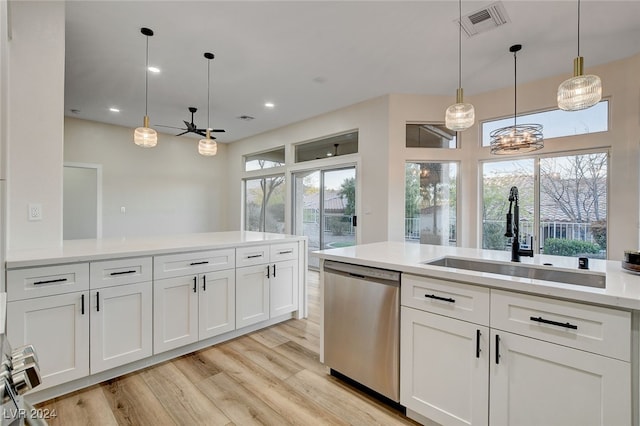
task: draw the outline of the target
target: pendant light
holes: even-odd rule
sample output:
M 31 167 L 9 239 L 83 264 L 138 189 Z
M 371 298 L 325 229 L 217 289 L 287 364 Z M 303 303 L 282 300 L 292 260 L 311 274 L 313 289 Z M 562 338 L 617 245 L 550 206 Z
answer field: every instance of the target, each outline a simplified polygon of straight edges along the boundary
M 598 103 L 602 97 L 602 92 L 601 79 L 595 75 L 584 75 L 584 59 L 580 55 L 580 0 L 578 0 L 578 40 L 577 44 L 578 48 L 578 55 L 574 60 L 574 73 L 573 77 L 566 80 L 559 86 L 557 94 L 557 102 L 560 109 L 567 111 L 576 111 L 588 108 Z
M 509 51 L 513 53 L 514 59 L 514 125 L 496 129 L 490 133 L 490 149 L 492 154 L 502 155 L 507 154 L 513 154 L 534 151 L 543 148 L 543 126 L 539 124 L 517 124 L 517 71 L 516 54 L 522 47 L 519 43 L 510 47 Z
M 207 156 L 212 156 L 216 155 L 217 151 L 217 144 L 215 140 L 211 137 L 210 114 L 210 67 L 211 61 L 215 56 L 211 53 L 208 52 L 203 55 L 207 60 L 207 72 L 208 76 L 207 89 L 208 94 L 207 109 L 207 122 L 206 137 L 200 140 L 198 146 L 198 151 L 200 155 Z
M 445 114 L 445 126 L 449 129 L 455 131 L 464 131 L 473 125 L 475 121 L 475 111 L 472 104 L 463 102 L 463 90 L 461 86 L 461 36 L 462 32 L 461 15 L 461 0 L 459 0 L 459 29 L 458 58 L 459 72 L 458 87 L 456 93 L 456 103 L 448 107 Z
M 149 37 L 153 36 L 153 31 L 148 28 L 141 28 L 141 33 L 146 36 L 146 56 L 145 79 L 145 114 L 143 123 L 143 127 L 136 128 L 134 132 L 134 141 L 136 145 L 147 148 L 150 147 L 155 147 L 157 144 L 157 132 L 149 126 L 148 107 L 148 72 L 149 63 L 148 56 Z

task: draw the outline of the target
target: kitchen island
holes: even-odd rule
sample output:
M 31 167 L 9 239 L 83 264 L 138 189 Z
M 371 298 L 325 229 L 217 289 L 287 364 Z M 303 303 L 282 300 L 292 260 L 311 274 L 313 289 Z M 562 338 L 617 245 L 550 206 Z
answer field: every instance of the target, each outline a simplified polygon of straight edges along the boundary
M 424 424 L 559 425 L 588 424 L 619 425 L 638 424 L 638 394 L 640 277 L 621 269 L 621 262 L 589 259 L 589 270 L 579 270 L 577 258 L 542 255 L 523 259 L 520 263 L 510 262 L 511 252 L 424 245 L 399 242 L 378 243 L 314 252 L 321 260 L 321 291 L 324 292 L 324 261 L 333 261 L 400 272 L 400 403 L 407 408 L 407 415 Z M 539 272 L 551 272 L 554 281 L 508 274 L 512 265 L 539 278 Z M 559 282 L 558 277 L 569 277 L 575 284 Z M 321 358 L 325 338 L 321 333 Z
M 146 237 L 64 241 L 59 247 L 9 251 L 6 258 L 7 334 L 14 347 L 33 343 L 38 356 L 43 383 L 26 396 L 35 403 L 182 355 L 296 317 L 306 317 L 306 298 L 307 238 L 299 236 L 245 231 L 225 232 Z

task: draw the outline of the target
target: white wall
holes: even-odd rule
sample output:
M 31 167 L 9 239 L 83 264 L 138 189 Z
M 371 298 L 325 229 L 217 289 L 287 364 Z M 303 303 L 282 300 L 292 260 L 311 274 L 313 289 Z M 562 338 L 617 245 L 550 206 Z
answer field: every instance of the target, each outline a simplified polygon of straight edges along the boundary
M 140 148 L 133 143 L 133 129 L 67 117 L 65 121 L 64 161 L 69 162 L 92 163 L 102 164 L 103 174 L 103 237 L 123 237 L 217 231 L 225 230 L 229 181 L 227 174 L 227 147 L 223 144 L 218 144 L 218 154 L 213 157 L 205 157 L 198 154 L 197 149 L 198 139 L 160 134 L 158 145 L 154 148 Z M 121 207 L 125 207 L 125 214 L 121 213 Z
M 65 2 L 55 1 L 10 2 L 11 38 L 8 44 L 8 92 L 7 203 L 7 244 L 9 249 L 28 247 L 42 247 L 59 245 L 62 240 L 62 181 L 65 39 Z M 42 204 L 43 220 L 35 222 L 28 221 L 27 209 L 29 202 Z
M 290 174 L 295 171 L 342 164 L 356 164 L 359 197 L 356 208 L 358 219 L 357 235 L 359 241 L 363 243 L 386 240 L 389 236 L 388 172 L 388 120 L 389 100 L 387 96 L 383 96 L 322 115 L 233 143 L 229 148 L 229 177 L 230 187 L 228 203 L 228 229 L 242 229 L 241 217 L 238 213 L 243 202 L 241 190 L 241 178 L 255 176 L 257 173 L 245 173 L 242 155 L 264 151 L 277 147 L 285 146 L 287 202 L 286 208 L 287 222 L 291 224 L 291 181 Z M 359 154 L 349 155 L 294 164 L 293 144 L 357 129 L 359 133 Z

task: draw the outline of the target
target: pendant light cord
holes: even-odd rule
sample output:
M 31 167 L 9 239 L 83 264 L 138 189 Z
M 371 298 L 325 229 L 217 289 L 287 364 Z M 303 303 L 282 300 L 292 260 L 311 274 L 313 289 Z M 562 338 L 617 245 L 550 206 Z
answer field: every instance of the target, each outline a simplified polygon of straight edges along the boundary
M 517 113 L 517 51 L 514 51 L 514 104 L 514 127 L 516 127 Z
M 580 56 L 580 3 L 581 5 L 580 0 L 578 0 L 578 9 L 577 18 L 578 16 L 577 29 L 578 35 L 577 39 L 578 57 Z
M 461 59 L 461 34 L 462 30 L 461 15 L 461 0 L 459 0 L 459 59 L 459 81 L 458 88 L 461 88 Z
M 148 116 L 148 77 L 149 69 L 148 71 L 149 65 L 149 51 L 148 47 L 149 43 L 149 37 L 147 34 L 146 39 L 146 57 L 145 78 L 145 116 Z
M 208 114 L 207 121 L 207 127 L 209 130 L 210 126 L 210 67 L 211 61 L 212 60 L 208 59 L 208 73 L 207 71 L 208 77 L 207 91 L 208 93 L 207 110 Z

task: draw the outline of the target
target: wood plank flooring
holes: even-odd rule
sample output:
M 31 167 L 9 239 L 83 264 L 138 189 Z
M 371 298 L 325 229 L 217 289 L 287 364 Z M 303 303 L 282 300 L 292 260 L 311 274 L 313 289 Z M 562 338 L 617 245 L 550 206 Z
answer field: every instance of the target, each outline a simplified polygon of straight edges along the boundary
M 416 423 L 367 395 L 329 375 L 326 367 L 319 363 L 319 273 L 308 272 L 309 316 L 306 320 L 291 320 L 218 345 L 214 346 L 39 404 L 37 408 L 55 410 L 57 417 L 49 420 L 50 425 L 78 426 L 93 425 L 321 425 L 415 425 Z

